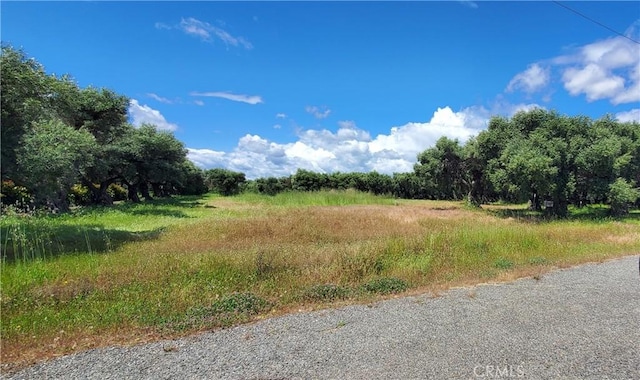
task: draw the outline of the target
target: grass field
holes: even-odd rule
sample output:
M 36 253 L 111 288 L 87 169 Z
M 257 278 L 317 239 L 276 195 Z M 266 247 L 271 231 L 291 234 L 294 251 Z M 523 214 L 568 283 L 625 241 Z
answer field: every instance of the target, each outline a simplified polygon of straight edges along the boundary
M 143 204 L 123 204 L 110 208 L 81 210 L 68 215 L 40 217 L 2 216 L 0 222 L 2 251 L 1 328 L 2 362 L 4 368 L 15 368 L 43 359 L 106 344 L 129 344 L 208 330 L 297 310 L 354 302 L 364 302 L 398 292 L 437 292 L 452 286 L 533 276 L 540 279 L 551 268 L 607 259 L 640 252 L 640 214 L 635 213 L 622 220 L 608 219 L 602 208 L 576 209 L 568 220 L 549 221 L 516 206 L 489 206 L 473 210 L 458 202 L 406 201 L 350 192 L 288 193 L 272 197 L 247 194 L 234 197 L 183 197 Z

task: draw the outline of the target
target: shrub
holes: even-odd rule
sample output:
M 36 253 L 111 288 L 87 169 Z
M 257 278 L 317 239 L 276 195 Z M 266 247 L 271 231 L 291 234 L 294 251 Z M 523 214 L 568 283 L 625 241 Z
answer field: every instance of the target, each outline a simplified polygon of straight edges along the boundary
M 113 183 L 108 186 L 107 191 L 107 192 L 114 202 L 115 201 L 120 201 L 127 200 L 128 194 L 127 190 L 119 184 Z
M 69 201 L 72 205 L 81 206 L 89 205 L 91 202 L 91 194 L 89 188 L 81 184 L 74 184 L 70 190 L 68 195 Z
M 268 301 L 249 292 L 243 293 L 233 293 L 213 302 L 210 306 L 192 308 L 184 317 L 180 317 L 176 320 L 168 321 L 168 327 L 179 330 L 192 328 L 230 326 L 234 324 L 248 321 L 251 317 L 269 309 L 271 305 Z
M 211 311 L 215 313 L 236 313 L 241 314 L 254 315 L 268 308 L 269 302 L 249 292 L 243 293 L 233 293 L 221 299 L 214 302 L 210 308 Z
M 392 294 L 399 293 L 404 291 L 408 288 L 408 284 L 403 280 L 398 278 L 391 277 L 387 278 L 380 278 L 372 280 L 362 285 L 363 290 L 370 293 L 385 294 Z
M 627 182 L 624 178 L 619 178 L 609 186 L 609 190 L 608 197 L 611 209 L 610 212 L 613 216 L 623 216 L 628 214 L 631 206 L 636 200 L 640 198 L 640 191 L 634 187 L 633 182 Z
M 306 290 L 303 294 L 303 299 L 310 301 L 335 301 L 335 300 L 347 298 L 349 291 L 347 288 L 342 287 L 338 285 L 330 284 L 322 284 L 313 286 Z
M 513 267 L 514 265 L 515 264 L 511 261 L 507 259 L 503 258 L 499 258 L 499 259 L 495 261 L 494 266 L 495 267 L 499 269 L 509 269 Z
M 14 205 L 18 209 L 23 211 L 29 207 L 33 200 L 32 196 L 27 188 L 23 186 L 18 186 L 11 180 L 3 180 L 1 185 L 0 198 L 3 208 L 8 205 Z

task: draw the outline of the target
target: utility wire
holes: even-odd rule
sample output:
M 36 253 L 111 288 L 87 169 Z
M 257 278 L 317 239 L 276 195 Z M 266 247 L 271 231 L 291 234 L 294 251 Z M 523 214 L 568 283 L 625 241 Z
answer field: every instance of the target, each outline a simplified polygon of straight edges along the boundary
M 578 11 L 571 8 L 563 4 L 558 1 L 551 1 L 554 3 L 580 16 L 606 29 L 633 42 L 640 45 L 640 41 L 636 40 L 617 31 L 598 21 L 583 14 Z

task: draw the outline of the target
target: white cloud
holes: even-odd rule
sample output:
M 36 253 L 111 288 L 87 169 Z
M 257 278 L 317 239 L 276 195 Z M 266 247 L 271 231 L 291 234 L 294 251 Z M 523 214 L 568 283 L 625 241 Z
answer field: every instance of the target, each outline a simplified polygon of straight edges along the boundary
M 640 109 L 636 108 L 625 112 L 621 112 L 617 114 L 616 115 L 617 120 L 621 122 L 636 122 L 640 123 Z
M 276 129 L 280 129 L 283 127 L 279 124 L 276 124 L 272 126 L 274 127 L 272 128 Z
M 581 68 L 576 68 L 572 67 L 565 70 L 563 76 L 564 86 L 570 94 L 575 96 L 584 93 L 589 101 L 593 101 L 606 98 L 613 98 L 624 89 L 625 80 L 621 77 L 610 73 L 605 69 L 599 65 L 593 63 Z
M 232 35 L 224 29 L 203 21 L 190 17 L 191 18 L 181 19 L 179 24 L 172 26 L 158 22 L 154 25 L 158 29 L 177 29 L 187 34 L 195 37 L 207 42 L 212 42 L 217 39 L 223 42 L 226 46 L 243 47 L 246 49 L 252 49 L 253 45 L 246 38 Z
M 203 168 L 222 167 L 245 173 L 248 178 L 291 175 L 299 168 L 321 172 L 369 172 L 375 170 L 382 173 L 409 172 L 413 170 L 417 154 L 430 147 L 442 136 L 456 138 L 462 143 L 485 127 L 491 112 L 483 107 L 470 107 L 456 113 L 447 107 L 437 109 L 429 122 L 419 123 L 414 122 L 391 128 L 388 134 L 380 134 L 373 139 L 369 132 L 358 127 L 354 121 L 338 121 L 338 130 L 316 129 L 303 130 L 299 132 L 297 141 L 285 144 L 273 142 L 256 135 L 245 135 L 231 152 L 223 152 L 204 149 L 189 149 L 189 158 Z
M 506 90 L 508 92 L 512 92 L 515 90 L 521 90 L 530 94 L 538 91 L 546 87 L 550 80 L 550 72 L 549 68 L 545 68 L 536 63 L 530 65 L 526 70 L 516 75 L 509 83 Z
M 331 112 L 331 110 L 324 106 L 323 107 L 311 106 L 306 106 L 305 109 L 306 112 L 312 114 L 315 118 L 319 119 L 323 119 L 327 117 L 328 117 Z
M 277 113 L 276 116 L 276 118 L 283 119 L 287 117 L 287 115 L 283 113 Z
M 584 94 L 589 102 L 606 98 L 615 105 L 640 101 L 640 45 L 633 42 L 621 36 L 617 36 L 582 46 L 572 54 L 557 57 L 552 60 L 554 64 L 562 66 L 562 79 L 565 89 L 573 96 Z
M 258 96 L 252 96 L 239 94 L 235 94 L 228 92 L 191 92 L 190 95 L 193 96 L 212 97 L 216 97 L 225 99 L 233 101 L 242 102 L 254 105 L 256 104 L 263 103 L 262 97 Z
M 194 104 L 195 104 L 199 106 L 204 106 L 205 103 L 201 100 L 194 100 Z
M 574 48 L 569 53 L 536 63 L 531 64 L 527 69 L 513 77 L 506 87 L 506 92 L 521 91 L 530 94 L 545 89 L 550 83 L 552 78 L 559 78 L 565 90 L 572 96 L 585 96 L 587 101 L 607 100 L 614 105 L 629 103 L 640 102 L 640 45 L 623 36 L 616 36 Z M 627 31 L 627 37 L 631 38 L 632 34 L 637 34 L 637 28 L 640 24 L 639 19 Z M 550 94 L 543 94 L 542 100 L 549 101 Z
M 163 115 L 158 111 L 146 105 L 140 105 L 136 99 L 131 99 L 129 105 L 128 112 L 132 120 L 132 124 L 137 127 L 143 124 L 154 124 L 158 130 L 174 131 L 178 129 L 178 125 L 167 122 Z
M 154 93 L 147 93 L 147 97 L 148 96 L 162 103 L 168 104 L 172 104 L 174 102 L 166 98 L 160 96 Z

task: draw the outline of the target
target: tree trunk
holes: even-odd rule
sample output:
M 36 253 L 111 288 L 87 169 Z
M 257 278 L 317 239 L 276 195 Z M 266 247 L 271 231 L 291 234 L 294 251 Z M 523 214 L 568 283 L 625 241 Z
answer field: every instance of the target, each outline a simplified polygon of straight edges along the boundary
M 149 188 L 147 183 L 144 181 L 142 181 L 139 185 L 140 191 L 145 200 L 150 201 L 148 200 L 153 200 L 149 192 Z
M 127 183 L 125 181 L 125 183 L 127 187 L 127 194 L 128 192 L 127 198 L 131 201 L 135 203 L 137 203 L 141 202 L 140 198 L 138 194 L 138 188 L 137 184 Z
M 535 191 L 531 194 L 530 203 L 530 209 L 534 211 L 541 211 L 542 209 L 541 202 L 539 197 L 536 191 Z

